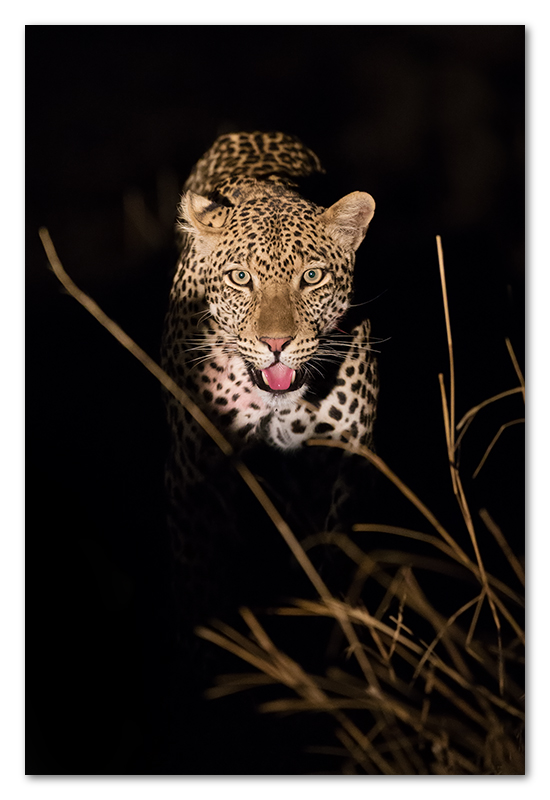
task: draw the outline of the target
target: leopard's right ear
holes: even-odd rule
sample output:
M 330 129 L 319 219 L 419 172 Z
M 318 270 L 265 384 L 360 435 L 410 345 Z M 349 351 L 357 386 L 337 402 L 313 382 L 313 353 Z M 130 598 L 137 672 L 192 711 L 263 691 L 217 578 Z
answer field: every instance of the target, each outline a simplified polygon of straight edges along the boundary
M 344 250 L 351 251 L 357 250 L 365 235 L 375 210 L 375 201 L 369 193 L 355 191 L 342 198 L 323 212 L 319 219 L 325 224 L 327 232 Z
M 195 244 L 198 252 L 205 255 L 212 250 L 224 226 L 231 208 L 224 206 L 191 191 L 187 191 L 183 196 L 178 209 L 178 228 L 182 231 L 192 234 L 195 238 Z

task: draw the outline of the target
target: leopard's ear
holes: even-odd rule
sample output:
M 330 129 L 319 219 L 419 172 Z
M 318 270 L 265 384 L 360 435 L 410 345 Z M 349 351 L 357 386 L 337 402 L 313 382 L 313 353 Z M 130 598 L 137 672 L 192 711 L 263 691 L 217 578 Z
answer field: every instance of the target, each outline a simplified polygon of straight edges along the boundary
M 231 209 L 188 190 L 183 196 L 178 211 L 178 227 L 183 231 L 195 236 L 198 249 L 207 251 L 213 247 L 224 226 Z
M 365 235 L 375 210 L 375 202 L 370 194 L 363 192 L 354 192 L 342 198 L 322 213 L 320 220 L 325 224 L 327 232 L 344 250 L 351 251 L 357 250 Z

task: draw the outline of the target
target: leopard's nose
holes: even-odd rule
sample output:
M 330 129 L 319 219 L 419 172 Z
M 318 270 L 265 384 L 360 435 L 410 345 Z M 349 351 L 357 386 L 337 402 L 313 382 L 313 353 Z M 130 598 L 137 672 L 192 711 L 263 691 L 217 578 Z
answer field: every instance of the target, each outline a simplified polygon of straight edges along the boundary
M 260 337 L 260 341 L 266 343 L 272 352 L 281 352 L 285 347 L 292 339 L 294 337 L 278 338 Z

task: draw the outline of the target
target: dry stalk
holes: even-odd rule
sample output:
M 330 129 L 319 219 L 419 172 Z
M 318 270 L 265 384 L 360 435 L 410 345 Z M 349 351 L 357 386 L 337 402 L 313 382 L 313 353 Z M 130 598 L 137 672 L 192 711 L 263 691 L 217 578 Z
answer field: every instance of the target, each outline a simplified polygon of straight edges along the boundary
M 524 418 L 520 418 L 508 422 L 501 425 L 497 433 L 489 445 L 484 455 L 472 476 L 475 479 L 479 473 L 488 457 L 491 451 L 497 442 L 504 430 L 513 425 L 526 422 Z
M 425 663 L 429 659 L 437 644 L 441 639 L 445 633 L 456 621 L 459 617 L 480 599 L 481 595 L 461 606 L 442 626 L 441 626 L 432 642 L 427 648 L 416 668 L 412 679 L 415 680 L 423 669 Z
M 352 559 L 360 568 L 364 574 L 372 574 L 376 581 L 386 588 L 386 597 L 400 594 L 401 590 L 396 578 L 388 575 L 379 567 L 379 559 L 389 560 L 392 556 L 397 563 L 405 562 L 410 563 L 412 557 L 408 554 L 400 554 L 393 551 L 384 552 L 376 558 L 377 554 L 366 554 L 344 534 L 337 533 L 327 534 L 319 535 L 321 541 L 336 545 Z M 445 625 L 445 619 L 430 606 L 422 594 L 418 585 L 415 580 L 415 591 L 410 597 L 409 605 L 420 614 L 430 621 L 435 630 Z M 471 649 L 471 641 L 479 613 L 479 604 L 468 637 L 461 633 L 457 641 L 463 647 L 480 663 L 484 663 L 486 655 Z M 499 598 L 495 594 L 495 602 L 516 633 L 520 641 L 524 642 L 524 635 L 521 628 Z M 418 563 L 422 566 L 426 566 L 426 560 L 421 558 Z M 458 635 L 458 630 L 453 628 L 450 632 L 453 636 Z M 515 595 L 514 599 L 521 605 L 521 598 Z M 384 612 L 380 611 L 375 616 L 378 620 Z M 455 650 L 454 658 L 459 657 Z M 485 590 L 480 594 L 483 599 Z M 407 580 L 412 581 L 410 574 Z M 489 581 L 494 580 L 488 575 Z M 483 665 L 488 667 L 488 662 Z
M 446 324 L 450 371 L 450 411 L 447 410 L 447 401 L 442 374 L 439 377 L 440 381 L 445 429 L 446 438 L 448 447 L 449 463 L 454 493 L 456 497 L 473 546 L 480 574 L 481 582 L 491 610 L 496 629 L 499 646 L 499 685 L 501 696 L 504 692 L 504 663 L 502 653 L 501 626 L 494 595 L 489 585 L 480 551 L 472 518 L 464 491 L 456 462 L 455 429 L 455 389 L 453 347 L 450 323 L 441 237 L 436 236 Z
M 383 532 L 428 543 L 440 550 L 454 560 L 464 563 L 456 557 L 455 553 L 437 538 L 432 536 L 396 526 L 389 526 L 377 524 L 365 524 L 361 523 L 353 526 L 354 531 L 364 531 Z M 486 573 L 488 579 L 492 586 L 520 606 L 524 606 L 524 599 L 497 578 L 488 573 Z M 473 562 L 469 561 L 466 565 L 479 581 L 480 576 L 476 565 Z M 319 536 L 325 536 L 328 534 L 319 534 Z M 316 537 L 309 537 L 313 539 Z
M 499 526 L 494 522 L 486 509 L 481 509 L 479 512 L 480 516 L 488 529 L 493 535 L 509 562 L 521 583 L 525 586 L 525 573 L 522 566 L 507 542 Z
M 293 690 L 308 704 L 308 708 L 329 711 L 363 751 L 367 754 L 384 774 L 394 774 L 394 770 L 376 751 L 368 739 L 352 721 L 331 703 L 331 699 L 320 689 L 310 676 L 305 673 L 299 664 L 276 648 L 259 622 L 250 610 L 244 608 L 241 612 L 247 624 L 252 625 L 251 630 L 258 641 L 265 645 L 268 649 L 263 651 L 261 657 L 257 656 L 256 645 L 248 639 L 246 646 L 237 645 L 234 640 L 239 634 L 227 625 L 220 625 L 226 635 L 222 635 L 202 626 L 197 629 L 197 635 L 233 653 Z M 282 710 L 291 707 L 280 705 L 262 710 Z M 375 691 L 372 697 L 379 698 L 379 693 Z
M 307 444 L 313 446 L 324 446 L 340 448 L 363 456 L 372 463 L 396 485 L 402 492 L 421 512 L 440 534 L 454 551 L 458 561 L 468 568 L 472 569 L 470 560 L 454 540 L 422 502 L 387 466 L 380 457 L 364 447 L 352 446 L 346 443 L 333 440 L 309 440 Z M 478 562 L 477 571 L 473 570 L 488 593 L 488 598 L 498 632 L 500 628 L 500 622 L 498 616 L 497 609 L 503 614 L 520 639 L 524 642 L 524 633 L 500 600 L 489 587 L 489 576 L 485 571 L 477 545 L 474 532 L 472 539 L 476 552 L 476 557 Z M 460 493 L 460 502 L 464 505 L 470 525 L 469 530 L 471 534 L 473 528 L 460 481 L 457 483 Z
M 461 430 L 465 425 L 470 423 L 475 415 L 483 408 L 496 401 L 505 397 L 520 393 L 524 394 L 524 387 L 517 387 L 499 393 L 473 407 L 461 418 L 456 427 L 457 430 Z
M 506 337 L 505 342 L 517 376 L 520 383 L 520 386 L 513 389 L 504 391 L 482 402 L 469 410 L 462 418 L 457 425 L 456 428 L 460 433 L 456 442 L 456 447 L 458 447 L 467 430 L 477 414 L 481 409 L 498 400 L 514 394 L 521 393 L 525 404 L 525 383 L 510 340 Z M 493 441 L 488 449 L 490 450 L 495 442 Z M 497 439 L 501 432 L 500 430 L 495 439 Z M 481 467 L 480 465 L 475 473 L 477 473 Z M 518 420 L 508 424 L 514 424 Z
M 375 629 L 388 638 L 388 643 L 394 638 L 395 629 L 387 625 L 371 615 L 362 608 L 350 608 L 342 603 L 351 619 L 369 629 Z M 335 610 L 333 606 L 329 607 L 317 601 L 295 600 L 296 608 L 286 608 L 278 609 L 279 614 L 294 616 L 306 615 L 334 616 Z M 397 638 L 398 645 L 395 650 L 415 668 L 426 649 L 427 645 L 421 646 L 401 633 Z M 474 693 L 477 689 L 469 680 L 447 664 L 437 654 L 432 653 L 428 661 L 438 667 L 440 671 L 463 688 Z M 498 676 L 498 667 L 494 668 L 491 660 L 480 645 L 476 645 L 476 650 L 471 653 L 488 673 L 496 677 Z M 464 646 L 466 635 L 455 626 L 449 629 L 449 633 L 455 637 L 458 643 Z M 521 690 L 508 680 L 507 686 L 509 691 L 518 699 L 521 694 Z
M 523 397 L 525 403 L 525 384 L 524 377 L 520 369 L 513 347 L 509 338 L 506 338 L 505 340 L 507 348 L 515 370 L 522 389 Z
M 310 439 L 305 443 L 310 446 L 322 446 L 338 448 L 363 456 L 390 480 L 401 491 L 432 525 L 455 553 L 457 559 L 466 566 L 470 563 L 468 557 L 433 514 L 409 487 L 404 484 L 379 456 L 364 446 L 358 446 L 334 440 L 324 439 Z

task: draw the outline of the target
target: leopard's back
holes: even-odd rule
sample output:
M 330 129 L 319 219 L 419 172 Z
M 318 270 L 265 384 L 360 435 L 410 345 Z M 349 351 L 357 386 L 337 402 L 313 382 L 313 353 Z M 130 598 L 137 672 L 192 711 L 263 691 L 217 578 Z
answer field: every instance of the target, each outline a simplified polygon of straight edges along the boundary
M 224 135 L 218 138 L 212 146 L 197 163 L 192 170 L 184 186 L 184 191 L 190 190 L 202 196 L 206 196 L 218 191 L 222 184 L 232 178 L 245 177 L 283 183 L 289 185 L 293 184 L 297 179 L 324 172 L 318 157 L 297 138 L 281 132 L 238 132 Z

